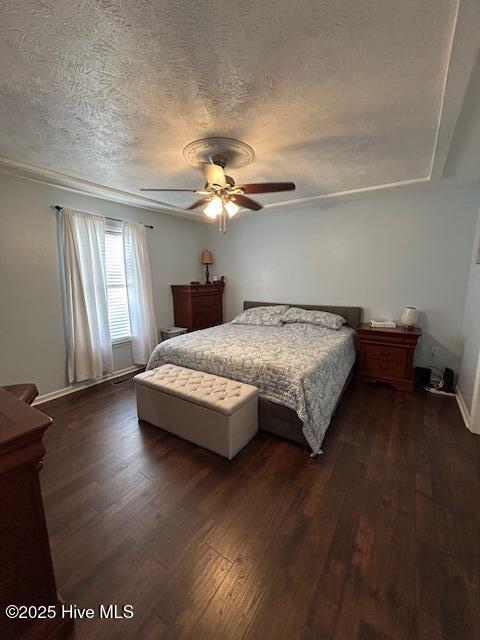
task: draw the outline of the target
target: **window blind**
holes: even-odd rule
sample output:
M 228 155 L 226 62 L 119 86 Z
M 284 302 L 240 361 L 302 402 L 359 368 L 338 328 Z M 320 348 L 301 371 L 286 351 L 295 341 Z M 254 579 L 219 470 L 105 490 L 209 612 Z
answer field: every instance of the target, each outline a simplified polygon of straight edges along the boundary
M 110 332 L 112 341 L 117 341 L 130 338 L 131 333 L 126 284 L 123 238 L 123 230 L 121 222 L 106 219 L 105 224 L 105 263 L 108 305 L 108 312 Z

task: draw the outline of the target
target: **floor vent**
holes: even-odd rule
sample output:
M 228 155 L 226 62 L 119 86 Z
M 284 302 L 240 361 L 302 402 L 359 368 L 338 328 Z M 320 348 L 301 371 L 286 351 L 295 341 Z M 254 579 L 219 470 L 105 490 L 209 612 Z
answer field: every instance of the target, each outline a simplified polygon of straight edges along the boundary
M 112 385 L 116 385 L 123 384 L 123 383 L 131 381 L 132 378 L 130 377 L 127 378 L 115 380 L 111 382 Z

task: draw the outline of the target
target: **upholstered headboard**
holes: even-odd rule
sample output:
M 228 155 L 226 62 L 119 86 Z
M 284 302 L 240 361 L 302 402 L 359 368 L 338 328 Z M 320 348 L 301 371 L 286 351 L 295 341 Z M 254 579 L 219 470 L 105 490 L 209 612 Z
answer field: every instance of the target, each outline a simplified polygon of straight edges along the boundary
M 347 321 L 348 326 L 357 329 L 361 322 L 362 318 L 362 307 L 344 306 L 307 305 L 281 302 L 268 302 L 244 301 L 243 306 L 244 310 L 255 307 L 262 306 L 270 306 L 280 304 L 288 304 L 288 305 L 310 310 L 319 310 L 337 314 L 345 318 Z

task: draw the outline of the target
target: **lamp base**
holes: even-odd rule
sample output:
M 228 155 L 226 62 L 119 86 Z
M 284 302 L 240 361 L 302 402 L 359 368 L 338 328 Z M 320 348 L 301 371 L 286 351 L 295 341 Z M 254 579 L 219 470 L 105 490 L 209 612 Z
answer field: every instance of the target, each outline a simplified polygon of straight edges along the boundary
M 210 284 L 210 278 L 209 280 L 210 275 L 209 270 L 209 266 L 207 263 L 206 268 L 205 276 L 206 280 L 205 284 Z

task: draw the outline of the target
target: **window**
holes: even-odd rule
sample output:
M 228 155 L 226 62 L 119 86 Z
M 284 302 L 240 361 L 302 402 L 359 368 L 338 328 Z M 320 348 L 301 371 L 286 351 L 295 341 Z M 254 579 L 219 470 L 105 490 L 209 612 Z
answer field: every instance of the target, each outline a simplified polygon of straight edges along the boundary
M 109 326 L 112 342 L 117 342 L 129 339 L 131 334 L 126 284 L 123 238 L 123 231 L 121 223 L 107 219 L 105 223 L 105 263 L 108 305 Z

